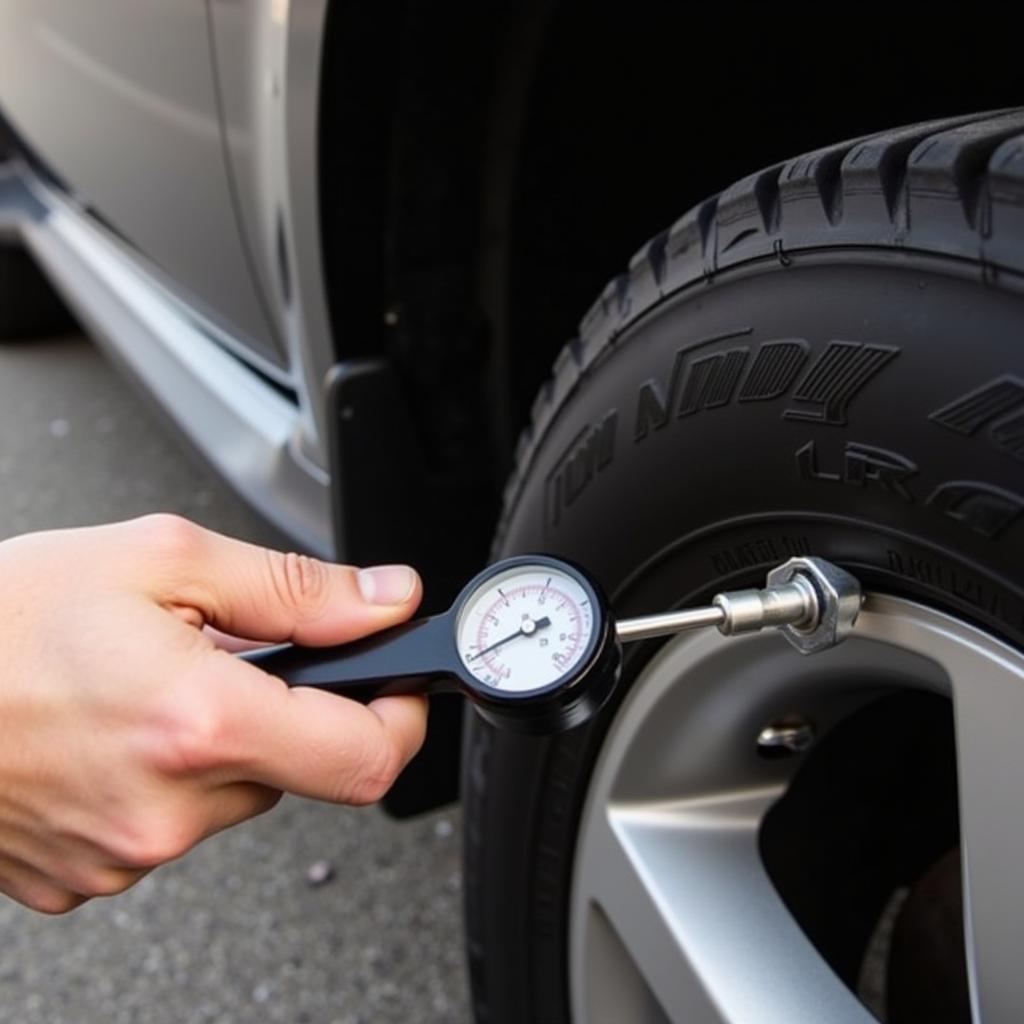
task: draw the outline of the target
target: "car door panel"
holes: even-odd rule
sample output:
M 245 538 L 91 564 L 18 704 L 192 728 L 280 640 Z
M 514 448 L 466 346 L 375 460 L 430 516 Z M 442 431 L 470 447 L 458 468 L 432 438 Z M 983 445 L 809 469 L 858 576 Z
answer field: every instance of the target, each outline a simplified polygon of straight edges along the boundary
M 0 7 L 0 99 L 5 115 L 77 196 L 158 267 L 186 301 L 207 314 L 266 360 L 284 367 L 285 354 L 266 311 L 238 229 L 235 198 L 226 166 L 206 4 L 189 0 L 89 0 L 9 0 Z

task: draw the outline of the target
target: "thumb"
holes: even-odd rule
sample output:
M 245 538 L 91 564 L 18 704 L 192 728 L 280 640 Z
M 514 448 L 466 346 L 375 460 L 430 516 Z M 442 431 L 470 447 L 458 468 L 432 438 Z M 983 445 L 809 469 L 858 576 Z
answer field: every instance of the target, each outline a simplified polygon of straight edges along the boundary
M 169 604 L 197 609 L 207 623 L 229 634 L 256 640 L 277 642 L 289 640 L 306 645 L 326 645 L 347 642 L 407 619 L 419 604 L 422 589 L 418 574 L 408 565 L 387 565 L 361 569 L 327 563 L 306 555 L 276 551 L 239 541 L 195 526 L 188 566 L 181 566 L 169 594 L 161 595 Z

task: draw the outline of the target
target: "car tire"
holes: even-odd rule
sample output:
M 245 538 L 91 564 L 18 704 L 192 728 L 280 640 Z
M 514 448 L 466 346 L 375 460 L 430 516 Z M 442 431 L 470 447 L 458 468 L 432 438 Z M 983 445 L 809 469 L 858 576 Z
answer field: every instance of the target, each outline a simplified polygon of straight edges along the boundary
M 919 124 L 824 148 L 754 174 L 695 208 L 640 250 L 589 311 L 537 399 L 506 492 L 494 556 L 541 551 L 577 560 L 597 575 L 621 616 L 702 603 L 721 590 L 760 584 L 767 570 L 793 555 L 816 554 L 853 571 L 869 591 L 912 602 L 1018 649 L 1024 641 L 1024 115 L 1019 109 Z M 749 736 L 750 769 L 805 803 L 802 815 L 781 799 L 760 825 L 761 856 L 783 900 L 834 975 L 856 990 L 865 952 L 894 890 L 911 886 L 959 840 L 953 715 L 949 696 L 872 682 L 842 690 L 850 699 L 819 710 L 818 750 L 794 755 L 783 773 L 754 752 L 761 705 L 741 721 Z M 629 648 L 618 694 L 597 720 L 562 736 L 538 738 L 505 734 L 472 715 L 464 744 L 465 884 L 469 963 L 476 1018 L 485 1022 L 713 1019 L 640 983 L 634 1002 L 580 1005 L 573 964 L 574 879 L 585 850 L 581 827 L 617 727 L 666 650 L 651 642 Z M 764 935 L 733 967 L 735 992 L 753 980 L 773 936 Z M 704 766 L 715 759 L 714 717 L 706 721 Z M 819 1007 L 802 1020 L 854 1019 Z M 864 732 L 877 739 L 868 769 L 863 759 Z M 719 1005 L 714 1020 L 741 1020 Z M 657 952 L 629 950 L 639 964 Z

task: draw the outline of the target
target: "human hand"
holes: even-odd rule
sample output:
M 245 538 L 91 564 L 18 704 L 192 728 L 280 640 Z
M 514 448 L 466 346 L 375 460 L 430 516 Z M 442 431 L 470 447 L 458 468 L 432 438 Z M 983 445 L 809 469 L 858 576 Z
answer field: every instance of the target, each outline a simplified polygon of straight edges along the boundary
M 352 640 L 409 618 L 421 599 L 420 581 L 407 566 L 359 570 L 266 550 L 218 535 L 174 516 L 157 515 L 115 525 L 24 535 L 0 545 L 0 891 L 39 911 L 63 913 L 91 897 L 122 892 L 155 866 L 178 857 L 206 836 L 273 807 L 283 790 L 338 803 L 364 804 L 379 800 L 423 742 L 426 703 L 421 697 L 387 697 L 365 706 L 312 688 L 292 688 L 219 648 L 203 626 L 254 640 L 322 645 Z

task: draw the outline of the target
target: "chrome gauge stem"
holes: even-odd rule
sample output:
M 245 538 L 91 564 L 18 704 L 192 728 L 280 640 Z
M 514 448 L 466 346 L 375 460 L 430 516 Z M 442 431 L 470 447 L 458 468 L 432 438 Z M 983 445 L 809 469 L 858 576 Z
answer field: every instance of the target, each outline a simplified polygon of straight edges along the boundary
M 707 607 L 643 616 L 627 619 L 617 620 L 616 631 L 619 640 L 623 643 L 670 635 L 683 631 L 710 626 L 720 627 L 725 623 L 726 613 L 722 608 L 713 605 Z

